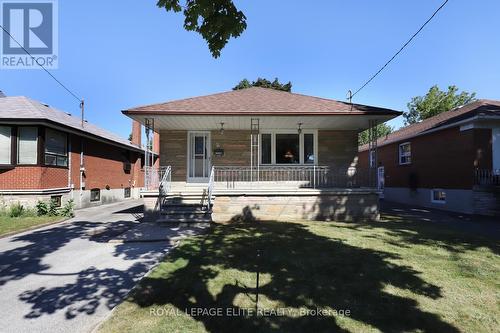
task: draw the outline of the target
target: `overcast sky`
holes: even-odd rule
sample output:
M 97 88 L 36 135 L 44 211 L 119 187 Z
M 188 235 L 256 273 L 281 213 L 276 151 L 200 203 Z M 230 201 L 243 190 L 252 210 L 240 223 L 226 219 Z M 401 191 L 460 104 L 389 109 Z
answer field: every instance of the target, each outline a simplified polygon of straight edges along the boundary
M 154 0 L 131 0 L 83 1 L 59 0 L 59 69 L 52 71 L 65 84 L 86 100 L 86 119 L 125 137 L 130 133 L 130 120 L 119 112 L 133 106 L 230 90 L 241 78 L 276 77 L 285 82 L 292 81 L 294 92 L 323 97 L 345 100 L 348 89 L 356 90 L 367 79 L 409 38 L 440 4 L 443 0 L 392 0 L 308 1 L 238 0 L 237 5 L 247 16 L 248 29 L 239 38 L 230 40 L 219 59 L 213 59 L 203 39 L 197 34 L 183 30 L 183 16 L 157 8 Z M 451 0 L 403 53 L 379 76 L 355 97 L 355 102 L 403 110 L 412 96 L 423 95 L 434 83 L 443 88 L 453 84 L 464 90 L 477 92 L 479 98 L 500 99 L 500 25 L 498 21 L 500 0 Z M 0 89 L 8 95 L 25 95 L 78 115 L 78 103 L 41 70 L 0 70 Z M 400 118 L 390 123 L 397 127 L 403 125 Z

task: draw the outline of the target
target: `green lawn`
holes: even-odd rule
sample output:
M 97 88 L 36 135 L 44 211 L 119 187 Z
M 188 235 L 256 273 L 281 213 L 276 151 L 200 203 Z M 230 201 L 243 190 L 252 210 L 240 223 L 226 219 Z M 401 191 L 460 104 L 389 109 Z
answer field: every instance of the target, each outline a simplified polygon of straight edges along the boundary
M 11 233 L 30 229 L 42 224 L 59 221 L 65 218 L 58 216 L 29 216 L 15 217 L 11 217 L 4 215 L 0 215 L 0 236 Z
M 498 332 L 500 313 L 500 264 L 498 243 L 493 239 L 471 236 L 467 232 L 453 231 L 438 223 L 417 222 L 394 215 L 387 215 L 382 222 L 364 223 L 308 222 L 300 223 L 278 222 L 262 222 L 250 224 L 214 225 L 207 234 L 187 239 L 144 279 L 138 287 L 100 328 L 101 332 L 399 332 Z M 250 311 L 255 307 L 256 249 L 264 250 L 260 266 L 260 315 L 235 316 L 236 311 Z M 222 310 L 225 316 L 210 316 L 206 312 L 195 315 L 199 308 Z M 327 311 L 324 316 L 304 315 L 306 311 L 319 309 Z M 264 313 L 263 309 L 279 309 L 275 316 Z M 229 308 L 232 316 L 226 314 Z

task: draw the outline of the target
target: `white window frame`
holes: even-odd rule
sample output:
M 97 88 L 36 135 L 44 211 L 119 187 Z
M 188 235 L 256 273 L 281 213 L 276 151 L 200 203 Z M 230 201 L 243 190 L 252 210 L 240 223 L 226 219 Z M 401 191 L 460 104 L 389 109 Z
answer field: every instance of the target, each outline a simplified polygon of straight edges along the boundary
M 303 166 L 307 166 L 318 165 L 318 130 L 313 130 L 303 129 L 300 134 L 297 133 L 297 129 L 291 129 L 289 130 L 261 130 L 258 137 L 259 141 L 259 152 L 258 150 L 259 165 L 264 166 L 296 166 L 298 165 Z M 276 163 L 276 134 L 298 134 L 299 135 L 299 164 L 280 163 Z M 304 134 L 313 134 L 314 138 L 313 142 L 314 146 L 313 152 L 315 157 L 314 163 L 304 163 Z M 262 164 L 262 154 L 261 150 L 262 144 L 262 134 L 271 134 L 271 164 Z
M 412 163 L 412 157 L 411 142 L 405 142 L 398 145 L 398 149 L 399 165 L 407 165 Z M 402 155 L 402 152 L 401 147 L 406 145 L 409 145 L 410 147 L 410 151 L 406 155 Z M 410 157 L 410 161 L 402 162 L 402 158 L 405 157 Z
M 432 203 L 441 204 L 446 204 L 446 191 L 442 189 L 431 189 L 430 193 L 431 195 L 431 201 Z M 438 192 L 443 192 L 445 196 L 445 199 L 443 200 L 435 200 L 434 197 L 434 193 L 440 191 Z

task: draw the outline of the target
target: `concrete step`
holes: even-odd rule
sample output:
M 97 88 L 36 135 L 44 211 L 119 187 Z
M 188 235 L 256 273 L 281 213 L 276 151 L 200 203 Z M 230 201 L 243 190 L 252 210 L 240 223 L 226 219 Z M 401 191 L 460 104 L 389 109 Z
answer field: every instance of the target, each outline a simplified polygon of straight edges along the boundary
M 194 216 L 190 215 L 166 215 L 162 216 L 159 220 L 156 221 L 159 223 L 209 223 L 212 221 L 211 216 L 211 214 L 207 214 L 203 215 Z

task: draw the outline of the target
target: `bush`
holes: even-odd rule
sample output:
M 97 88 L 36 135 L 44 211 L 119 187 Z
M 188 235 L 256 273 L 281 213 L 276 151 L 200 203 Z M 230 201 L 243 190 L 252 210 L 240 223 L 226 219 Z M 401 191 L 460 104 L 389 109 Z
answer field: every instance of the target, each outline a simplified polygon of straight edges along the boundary
M 73 199 L 69 199 L 71 200 L 68 200 L 61 210 L 61 215 L 65 216 L 66 217 L 73 217 L 74 215 L 74 214 L 73 210 L 75 205 Z
M 48 213 L 48 206 L 46 202 L 41 200 L 39 200 L 36 205 L 37 215 L 40 216 L 47 215 Z
M 58 209 L 57 202 L 54 200 L 50 200 L 49 206 L 48 209 L 48 215 L 51 216 L 55 216 L 59 215 L 58 213 Z
M 12 217 L 19 217 L 23 215 L 24 211 L 24 206 L 19 203 L 16 203 L 10 207 L 9 216 Z

